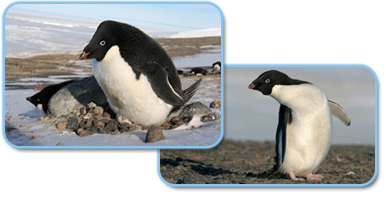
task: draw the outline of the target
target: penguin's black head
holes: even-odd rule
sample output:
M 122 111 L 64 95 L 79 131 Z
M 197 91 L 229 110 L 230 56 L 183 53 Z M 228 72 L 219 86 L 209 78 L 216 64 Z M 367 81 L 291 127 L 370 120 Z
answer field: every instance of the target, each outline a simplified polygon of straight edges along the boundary
M 270 95 L 272 92 L 272 88 L 276 85 L 289 85 L 293 84 L 294 80 L 287 76 L 286 74 L 276 70 L 269 70 L 271 71 L 267 71 L 262 74 L 251 83 L 248 87 L 250 89 L 257 90 L 261 92 L 265 95 Z
M 30 102 L 34 105 L 37 106 L 38 104 L 42 104 L 41 97 L 41 92 L 38 93 L 32 96 L 26 98 L 26 100 Z
M 112 46 L 117 45 L 118 45 L 118 40 L 122 37 L 124 33 L 122 29 L 123 26 L 129 26 L 129 25 L 113 21 L 103 21 L 98 27 L 91 40 L 85 48 L 79 58 L 82 59 L 90 59 L 94 58 L 98 61 L 102 61 L 104 58 L 107 52 Z

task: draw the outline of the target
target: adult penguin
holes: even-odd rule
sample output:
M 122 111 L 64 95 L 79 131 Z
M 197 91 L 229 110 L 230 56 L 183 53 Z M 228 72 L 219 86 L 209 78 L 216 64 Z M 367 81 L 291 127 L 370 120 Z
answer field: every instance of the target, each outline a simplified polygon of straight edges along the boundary
M 181 82 L 174 65 L 171 59 L 163 48 L 155 41 L 139 29 L 130 25 L 114 21 L 104 21 L 98 27 L 91 40 L 80 55 L 80 59 L 92 59 L 92 71 L 98 83 L 104 92 L 113 111 L 116 112 L 118 119 L 121 122 L 127 119 L 131 122 L 145 126 L 156 126 L 160 125 L 166 121 L 179 111 L 184 104 L 189 101 L 196 91 L 201 81 L 200 79 L 184 91 L 181 87 Z
M 274 70 L 270 70 L 262 74 L 249 85 L 249 89 L 257 90 L 276 99 L 280 103 L 279 118 L 276 134 L 276 155 L 275 160 L 276 164 L 273 169 L 262 174 L 267 175 L 276 172 L 276 171 L 287 174 L 294 180 L 304 180 L 296 176 L 305 176 L 307 180 L 319 180 L 324 177 L 319 174 L 314 174 L 326 157 L 330 148 L 331 142 L 331 135 L 332 125 L 331 114 L 335 115 L 348 126 L 352 122 L 347 113 L 335 102 L 329 101 L 325 93 L 316 86 L 308 82 L 291 78 L 284 73 Z

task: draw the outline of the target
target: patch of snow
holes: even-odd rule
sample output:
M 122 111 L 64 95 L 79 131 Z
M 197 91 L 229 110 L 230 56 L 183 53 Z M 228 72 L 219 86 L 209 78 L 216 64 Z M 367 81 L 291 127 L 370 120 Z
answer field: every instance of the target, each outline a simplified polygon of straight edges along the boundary
M 208 37 L 221 36 L 221 28 L 209 28 L 211 29 L 206 29 L 196 30 L 188 31 L 178 32 L 178 33 L 171 36 L 169 37 L 172 38 L 189 38 L 204 37 Z

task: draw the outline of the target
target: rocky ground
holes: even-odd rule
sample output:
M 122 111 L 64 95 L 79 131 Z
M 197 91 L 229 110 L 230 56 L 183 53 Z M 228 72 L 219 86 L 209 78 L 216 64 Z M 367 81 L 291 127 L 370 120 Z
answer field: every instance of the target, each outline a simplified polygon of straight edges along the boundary
M 174 184 L 362 184 L 368 182 L 374 176 L 375 166 L 375 150 L 374 146 L 332 146 L 326 161 L 322 164 L 317 172 L 323 175 L 324 179 L 320 181 L 312 181 L 297 182 L 290 180 L 288 176 L 279 174 L 266 178 L 257 178 L 256 175 L 270 169 L 274 164 L 274 142 L 262 142 L 240 141 L 223 140 L 218 146 L 212 149 L 204 150 L 160 150 L 160 171 L 163 178 L 168 182 Z
M 84 72 L 91 72 L 91 67 L 79 67 L 76 63 L 81 52 L 79 50 L 79 54 L 55 54 L 43 55 L 26 58 L 13 58 L 5 57 L 5 79 L 7 80 L 24 77 L 26 77 L 56 75 L 70 74 L 75 69 L 80 69 Z M 199 54 L 199 53 L 203 53 L 211 48 L 205 46 L 215 46 L 221 45 L 221 37 L 205 37 L 203 38 L 174 38 L 176 39 L 164 38 L 156 39 L 156 41 L 162 45 L 171 58 L 181 57 Z

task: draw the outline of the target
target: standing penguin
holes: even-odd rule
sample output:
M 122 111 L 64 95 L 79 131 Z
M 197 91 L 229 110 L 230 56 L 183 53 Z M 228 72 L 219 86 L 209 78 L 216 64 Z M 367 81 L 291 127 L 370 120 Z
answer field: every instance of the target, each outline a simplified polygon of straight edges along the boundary
M 327 96 L 316 86 L 308 82 L 290 78 L 284 73 L 274 70 L 270 70 L 262 74 L 249 85 L 249 89 L 257 90 L 261 92 L 265 95 L 269 95 L 275 99 L 280 103 L 279 118 L 276 134 L 276 155 L 275 160 L 276 164 L 270 172 L 271 173 L 278 171 L 289 175 L 293 180 L 302 180 L 296 176 L 305 176 L 307 180 L 319 180 L 324 177 L 319 174 L 313 174 L 325 159 L 328 153 L 331 143 L 331 134 L 332 126 L 331 113 L 339 118 L 346 126 L 350 125 L 351 120 L 347 113 L 336 103 L 328 100 Z
M 117 113 L 118 121 L 122 122 L 126 118 L 134 123 L 146 126 L 157 126 L 162 124 L 183 106 L 196 92 L 201 80 L 197 81 L 183 92 L 181 82 L 174 65 L 171 59 L 163 48 L 155 41 L 143 32 L 135 27 L 126 24 L 113 21 L 104 21 L 98 27 L 91 40 L 80 55 L 80 59 L 93 59 L 92 64 L 92 71 L 98 83 L 104 92 L 112 109 Z

